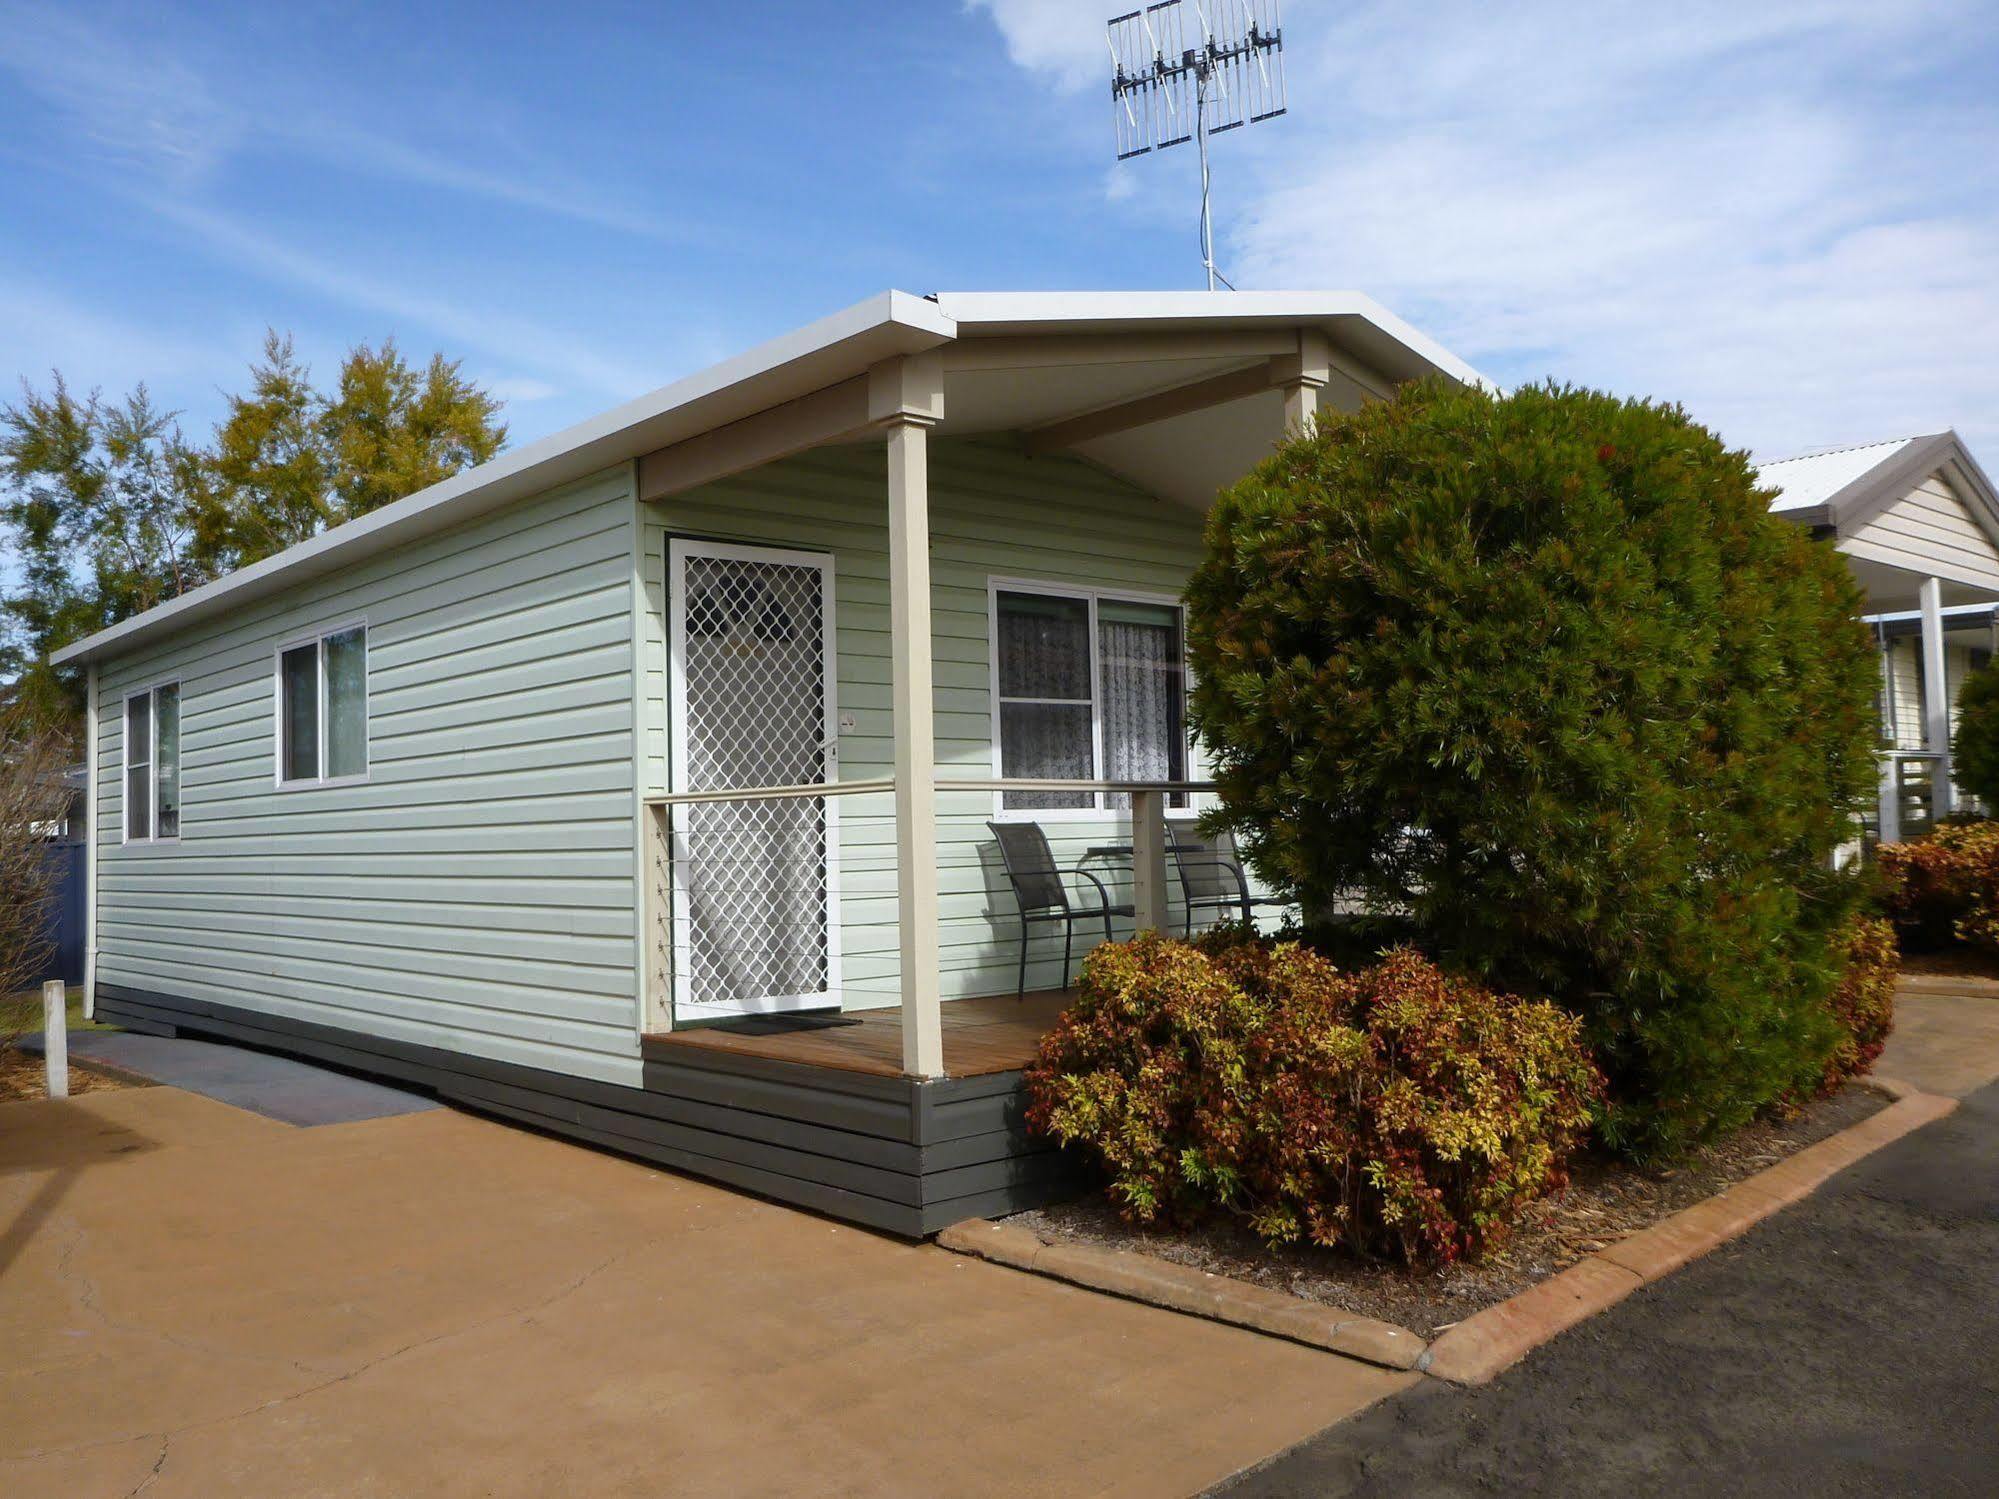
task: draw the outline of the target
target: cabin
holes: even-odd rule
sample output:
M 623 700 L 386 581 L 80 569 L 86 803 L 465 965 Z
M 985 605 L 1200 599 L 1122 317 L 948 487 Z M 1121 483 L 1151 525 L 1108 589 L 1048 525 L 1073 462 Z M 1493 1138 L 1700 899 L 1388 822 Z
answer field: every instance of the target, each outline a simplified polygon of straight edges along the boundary
M 1955 432 L 1946 431 L 1765 463 L 1758 475 L 1775 493 L 1772 510 L 1828 539 L 1845 557 L 1868 598 L 1865 621 L 1875 635 L 1881 659 L 1881 748 L 1878 803 L 1866 829 L 1869 840 L 1891 843 L 1926 832 L 1942 817 L 1970 806 L 1950 775 L 1950 749 L 1957 699 L 1968 675 L 1992 659 L 1999 608 L 1999 493 Z
M 217 1036 L 408 1081 L 457 1103 L 908 1236 L 1036 1203 L 1066 1186 L 1064 1162 L 1023 1130 L 1020 1075 L 1074 976 L 1068 940 L 1188 922 L 1172 831 L 1208 794 L 1186 724 L 1183 592 L 1211 498 L 1325 406 L 1351 409 L 1416 377 L 1479 378 L 1466 364 L 1362 296 L 1301 293 L 907 294 L 890 292 L 428 489 L 75 644 L 55 660 L 86 669 L 89 690 L 88 1001 L 96 1015 L 136 1029 Z M 1048 893 L 1008 860 L 1022 842 L 1042 842 L 1081 924 L 1020 921 Z

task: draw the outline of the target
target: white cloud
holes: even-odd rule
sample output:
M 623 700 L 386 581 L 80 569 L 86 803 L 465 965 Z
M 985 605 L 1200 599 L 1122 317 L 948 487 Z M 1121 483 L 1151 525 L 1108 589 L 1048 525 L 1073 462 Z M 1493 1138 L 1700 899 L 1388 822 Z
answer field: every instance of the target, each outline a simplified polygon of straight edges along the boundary
M 562 166 L 540 170 L 503 151 L 504 165 L 477 165 L 363 124 L 363 110 L 326 77 L 283 77 L 269 58 L 255 70 L 206 58 L 183 26 L 169 35 L 87 24 L 80 16 L 45 6 L 0 2 L 0 66 L 52 106 L 95 153 L 145 178 L 184 191 L 248 150 L 273 151 L 343 170 L 434 188 L 664 242 L 685 242 L 691 231 L 630 208 L 618 193 L 590 191 Z M 269 101 L 283 93 L 282 109 Z
M 1999 173 L 1999 117 L 1976 76 L 1947 87 L 1951 37 L 1977 38 L 1978 1 L 1696 0 L 1672 7 L 1523 0 L 1499 6 L 1454 0 L 1420 6 L 1299 1 L 1285 7 L 1293 114 L 1232 139 L 1221 156 L 1217 198 L 1225 268 L 1241 286 L 1352 287 L 1369 292 L 1502 381 L 1552 376 L 1681 401 L 1733 441 L 1771 453 L 1955 425 L 1999 462 Z M 1063 90 L 1101 73 L 1101 18 L 1053 27 L 1055 7 L 1018 0 L 982 0 L 1017 59 Z M 1131 213 L 1157 212 L 1152 194 Z
M 487 307 L 467 305 L 425 294 L 267 235 L 228 215 L 170 199 L 149 200 L 149 211 L 200 240 L 208 249 L 253 272 L 298 286 L 401 323 L 418 325 L 444 336 L 455 346 L 509 360 L 531 354 L 537 367 L 564 376 L 569 388 L 583 387 L 622 401 L 659 384 L 654 371 L 604 356 L 592 345 Z
M 92 149 L 117 161 L 178 178 L 202 174 L 243 139 L 243 122 L 238 113 L 215 98 L 201 75 L 169 54 L 139 49 L 65 11 L 37 6 L 0 4 L 0 66 L 14 73 L 21 84 L 60 110 Z
M 479 384 L 492 396 L 511 406 L 545 400 L 560 394 L 559 388 L 552 383 L 531 377 L 514 376 L 478 380 Z
M 175 387 L 217 381 L 242 368 L 243 357 L 220 342 L 203 342 L 131 323 L 88 307 L 61 290 L 45 285 L 23 267 L 0 264 L 0 344 L 13 358 L 21 380 L 44 387 L 57 369 L 78 393 L 97 387 L 119 396 L 141 381 Z M 0 389 L 0 405 L 14 400 L 14 389 Z
M 966 10 L 989 13 L 1002 34 L 1011 60 L 1025 69 L 1047 72 L 1063 89 L 1074 90 L 1093 84 L 1106 84 L 1109 56 L 1105 22 L 1112 11 L 1071 0 L 965 0 Z

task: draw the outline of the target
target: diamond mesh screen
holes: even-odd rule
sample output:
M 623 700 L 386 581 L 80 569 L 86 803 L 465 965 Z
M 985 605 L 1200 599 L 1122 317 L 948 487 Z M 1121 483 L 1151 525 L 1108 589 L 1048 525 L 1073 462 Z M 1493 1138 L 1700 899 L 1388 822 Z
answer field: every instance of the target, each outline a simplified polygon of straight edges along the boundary
M 821 571 L 814 566 L 689 554 L 684 561 L 682 788 L 701 791 L 818 784 L 828 780 L 826 630 Z M 684 805 L 676 809 L 678 886 L 684 929 L 679 993 L 694 1005 L 768 1010 L 830 990 L 827 799 L 819 796 Z

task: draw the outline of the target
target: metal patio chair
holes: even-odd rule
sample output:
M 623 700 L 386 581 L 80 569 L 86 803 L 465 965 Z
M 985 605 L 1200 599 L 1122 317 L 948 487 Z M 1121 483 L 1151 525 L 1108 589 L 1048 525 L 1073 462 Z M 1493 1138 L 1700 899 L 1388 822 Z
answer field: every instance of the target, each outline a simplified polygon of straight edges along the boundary
M 1168 823 L 1168 843 L 1182 890 L 1184 933 L 1191 938 L 1195 909 L 1215 909 L 1219 921 L 1222 911 L 1237 910 L 1243 923 L 1253 922 L 1256 907 L 1282 907 L 1289 903 L 1279 898 L 1253 895 L 1237 854 L 1232 834 L 1225 834 L 1211 843 Z
M 1071 898 L 1064 874 L 1055 861 L 1043 829 L 1035 822 L 987 823 L 998 842 L 1003 864 L 1019 908 L 1021 953 L 1016 999 L 1024 999 L 1030 923 L 1064 922 L 1065 926 L 1063 986 L 1066 990 L 1076 921 L 1102 919 L 1106 941 L 1113 940 L 1112 916 L 1134 917 L 1133 904 L 1113 904 L 1108 888 L 1099 877 L 1079 868 L 1068 872 L 1094 885 L 1099 903 L 1094 907 L 1078 906 Z

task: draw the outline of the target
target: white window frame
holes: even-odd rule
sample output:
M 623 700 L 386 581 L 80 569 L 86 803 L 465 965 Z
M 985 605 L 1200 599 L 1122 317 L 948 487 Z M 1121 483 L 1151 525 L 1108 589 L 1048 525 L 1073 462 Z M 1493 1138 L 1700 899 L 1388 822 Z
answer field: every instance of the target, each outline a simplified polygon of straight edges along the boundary
M 158 706 L 157 693 L 169 686 L 177 690 L 182 730 L 180 760 L 184 762 L 186 697 L 179 677 L 165 677 L 127 691 L 120 697 L 120 751 L 119 806 L 120 842 L 123 846 L 172 846 L 182 841 L 179 833 L 163 837 L 158 834 L 159 811 Z M 129 773 L 132 768 L 129 707 L 130 701 L 143 697 L 149 699 L 147 766 L 150 784 L 147 834 L 137 837 L 131 835 Z M 182 785 L 177 762 L 176 789 Z M 184 816 L 184 799 L 180 809 Z
M 989 574 L 987 620 L 988 631 L 991 773 L 997 780 L 1003 773 L 998 614 L 998 595 L 1004 591 L 1084 600 L 1088 605 L 1093 779 L 1105 779 L 1099 602 L 1107 601 L 1173 608 L 1180 620 L 1184 694 L 1191 696 L 1191 667 L 1187 660 L 1187 613 L 1184 601 L 1175 596 L 1117 587 L 1095 587 Z M 1091 807 L 1008 808 L 1004 791 L 993 793 L 994 817 L 1001 821 L 1059 821 L 1114 822 L 1128 818 L 1128 810 L 1107 806 L 1107 792 L 1093 793 Z M 1194 779 L 1196 748 L 1183 704 L 1183 726 L 1187 726 L 1183 764 L 1187 778 Z M 1005 702 L 1079 705 L 1077 700 L 1008 697 Z M 1193 808 L 1168 807 L 1168 815 L 1191 815 Z
M 367 617 L 357 617 L 284 639 L 275 646 L 272 655 L 274 787 L 286 790 L 367 784 L 371 779 L 373 769 L 371 689 L 373 665 L 372 634 Z M 362 632 L 364 656 L 362 707 L 363 715 L 363 743 L 367 764 L 360 774 L 335 777 L 325 776 L 330 720 L 324 644 L 327 639 L 357 630 Z M 283 664 L 286 654 L 308 644 L 315 647 L 317 707 L 317 739 L 315 765 L 320 774 L 309 778 L 287 778 L 285 774 L 285 706 Z

